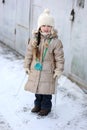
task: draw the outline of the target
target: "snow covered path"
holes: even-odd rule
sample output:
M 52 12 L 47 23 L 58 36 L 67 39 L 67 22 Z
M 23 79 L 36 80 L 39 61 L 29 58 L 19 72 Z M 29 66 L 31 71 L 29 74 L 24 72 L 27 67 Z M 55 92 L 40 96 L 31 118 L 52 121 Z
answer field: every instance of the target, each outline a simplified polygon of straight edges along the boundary
M 5 120 L 1 114 L 0 115 L 0 130 L 11 130 L 10 126 L 9 125 L 6 120 Z
M 24 91 L 24 85 L 27 79 L 27 77 L 24 71 L 23 64 L 23 57 L 16 53 L 11 49 L 4 45 L 0 43 L 0 116 L 0 122 L 4 123 L 2 124 L 4 125 L 3 129 L 1 125 L 0 126 L 0 130 L 29 130 L 35 130 L 35 128 L 39 130 L 86 130 L 87 128 L 87 96 L 76 84 L 72 82 L 64 76 L 63 76 L 59 79 L 59 83 L 57 97 L 56 106 L 56 110 L 55 107 L 55 98 L 54 94 L 52 99 L 53 105 L 52 111 L 48 116 L 43 118 L 39 118 L 36 114 L 32 114 L 31 111 L 32 106 L 33 108 L 34 94 Z M 56 117 L 55 114 L 55 110 L 56 112 Z M 2 122 L 7 122 L 5 123 Z

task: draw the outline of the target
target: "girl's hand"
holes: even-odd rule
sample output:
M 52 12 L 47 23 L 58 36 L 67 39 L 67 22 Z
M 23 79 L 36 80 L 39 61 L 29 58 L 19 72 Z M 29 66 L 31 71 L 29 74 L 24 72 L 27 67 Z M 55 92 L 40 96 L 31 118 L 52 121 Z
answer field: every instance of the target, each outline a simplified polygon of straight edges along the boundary
M 55 72 L 53 76 L 54 80 L 57 76 L 57 78 L 61 78 L 60 77 L 62 73 L 63 72 L 59 71 L 55 70 Z

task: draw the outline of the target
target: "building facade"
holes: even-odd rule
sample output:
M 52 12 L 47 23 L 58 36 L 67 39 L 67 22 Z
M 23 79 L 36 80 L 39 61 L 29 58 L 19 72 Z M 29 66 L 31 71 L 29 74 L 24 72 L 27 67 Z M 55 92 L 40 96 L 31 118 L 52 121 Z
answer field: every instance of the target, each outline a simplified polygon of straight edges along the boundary
M 65 69 L 64 73 L 75 81 L 79 83 L 87 89 L 87 69 L 86 65 L 87 61 L 87 38 L 86 33 L 87 35 L 87 28 L 86 30 L 87 24 L 86 20 L 87 18 L 87 0 L 43 0 L 45 1 L 37 0 L 1 0 L 0 3 L 0 41 L 8 45 L 20 53 L 20 54 L 25 55 L 26 49 L 26 47 L 28 43 L 28 41 L 31 37 L 32 33 L 32 29 L 36 29 L 37 27 L 37 19 L 40 14 L 45 8 L 49 8 L 51 12 L 55 19 L 55 28 L 57 28 L 59 37 L 63 43 L 64 48 L 65 60 Z

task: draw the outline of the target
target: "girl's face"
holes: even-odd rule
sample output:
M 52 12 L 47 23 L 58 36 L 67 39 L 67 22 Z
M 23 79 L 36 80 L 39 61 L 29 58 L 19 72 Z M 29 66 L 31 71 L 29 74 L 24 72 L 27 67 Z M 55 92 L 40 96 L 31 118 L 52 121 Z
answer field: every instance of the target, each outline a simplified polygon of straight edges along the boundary
M 46 33 L 50 33 L 52 28 L 51 26 L 43 25 L 41 27 L 41 32 Z

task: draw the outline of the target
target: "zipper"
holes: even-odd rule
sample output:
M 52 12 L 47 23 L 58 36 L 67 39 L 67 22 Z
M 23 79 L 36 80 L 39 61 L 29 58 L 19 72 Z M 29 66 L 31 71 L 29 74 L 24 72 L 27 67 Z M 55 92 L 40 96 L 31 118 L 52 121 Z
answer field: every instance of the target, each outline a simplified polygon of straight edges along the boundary
M 40 70 L 39 76 L 37 88 L 36 93 L 38 92 L 39 83 L 40 83 L 41 72 Z

